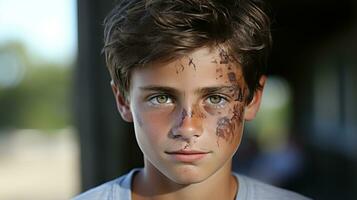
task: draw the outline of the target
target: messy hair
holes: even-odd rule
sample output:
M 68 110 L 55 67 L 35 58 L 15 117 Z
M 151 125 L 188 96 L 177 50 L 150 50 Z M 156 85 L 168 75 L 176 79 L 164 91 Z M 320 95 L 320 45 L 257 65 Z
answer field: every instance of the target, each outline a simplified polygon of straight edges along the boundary
M 108 14 L 104 21 L 104 46 L 103 50 L 108 68 L 112 79 L 124 96 L 128 96 L 131 73 L 135 67 L 141 66 L 156 61 L 164 59 L 173 59 L 189 53 L 201 47 L 222 47 L 241 64 L 244 78 L 249 90 L 248 102 L 256 90 L 260 88 L 259 79 L 265 72 L 267 58 L 271 45 L 270 20 L 264 10 L 264 3 L 258 0 L 121 0 L 119 4 Z

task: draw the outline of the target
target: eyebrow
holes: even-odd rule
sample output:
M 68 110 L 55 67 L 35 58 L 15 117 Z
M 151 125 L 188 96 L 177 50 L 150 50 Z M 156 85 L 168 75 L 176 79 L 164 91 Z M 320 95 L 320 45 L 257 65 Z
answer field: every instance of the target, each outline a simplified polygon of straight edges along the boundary
M 153 91 L 166 93 L 173 94 L 179 94 L 180 92 L 174 88 L 162 86 L 146 86 L 144 87 L 139 87 L 140 90 L 147 91 Z
M 221 92 L 231 92 L 237 88 L 237 86 L 233 86 L 221 85 L 220 86 L 206 87 L 196 89 L 194 92 L 196 94 L 202 95 L 203 94 L 207 94 Z M 180 91 L 176 89 L 171 87 L 161 86 L 146 86 L 144 87 L 138 87 L 142 90 L 147 91 L 153 91 L 160 92 L 177 95 L 178 93 L 179 95 Z
M 233 91 L 238 87 L 236 86 L 229 86 L 223 85 L 225 86 L 208 87 L 200 88 L 199 89 L 195 91 L 195 93 L 200 94 L 204 94 L 217 93 L 221 92 L 225 93 L 227 92 L 229 93 Z

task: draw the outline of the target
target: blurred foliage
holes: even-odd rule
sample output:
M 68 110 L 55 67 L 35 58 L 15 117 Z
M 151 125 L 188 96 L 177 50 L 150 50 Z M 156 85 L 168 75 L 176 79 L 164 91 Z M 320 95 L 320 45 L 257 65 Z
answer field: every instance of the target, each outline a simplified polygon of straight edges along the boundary
M 251 123 L 247 123 L 247 128 L 250 132 L 249 136 L 256 139 L 260 147 L 266 151 L 270 150 L 274 150 L 279 148 L 285 145 L 287 141 L 291 131 L 290 129 L 292 124 L 291 117 L 293 110 L 291 102 L 292 98 L 291 90 L 289 85 L 287 81 L 281 77 L 277 76 L 270 76 L 266 84 L 263 95 L 262 101 L 259 112 L 255 119 Z
M 24 128 L 29 129 L 56 129 L 66 127 L 70 125 L 70 97 L 72 81 L 71 73 L 74 67 L 51 63 L 32 57 L 21 44 L 14 42 L 0 46 L 0 54 L 11 52 L 22 63 L 24 70 L 24 75 L 19 83 L 12 87 L 0 87 L 0 129 Z M 1 59 L 0 66 L 1 68 Z

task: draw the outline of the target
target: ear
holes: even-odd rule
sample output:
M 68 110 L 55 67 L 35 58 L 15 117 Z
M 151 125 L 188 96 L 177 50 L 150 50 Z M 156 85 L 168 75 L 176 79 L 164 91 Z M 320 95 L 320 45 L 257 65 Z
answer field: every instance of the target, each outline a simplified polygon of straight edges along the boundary
M 263 88 L 257 89 L 254 93 L 254 95 L 252 100 L 246 107 L 246 109 L 244 115 L 244 119 L 248 121 L 252 120 L 255 118 L 258 111 L 260 107 L 263 92 L 267 77 L 264 75 L 260 78 L 259 82 L 262 87 Z
M 112 90 L 115 97 L 116 105 L 118 110 L 120 114 L 123 119 L 124 120 L 128 122 L 132 122 L 133 120 L 132 113 L 131 111 L 129 102 L 127 101 L 123 95 L 124 94 L 121 94 L 118 88 L 115 84 L 113 80 L 112 79 L 111 84 Z

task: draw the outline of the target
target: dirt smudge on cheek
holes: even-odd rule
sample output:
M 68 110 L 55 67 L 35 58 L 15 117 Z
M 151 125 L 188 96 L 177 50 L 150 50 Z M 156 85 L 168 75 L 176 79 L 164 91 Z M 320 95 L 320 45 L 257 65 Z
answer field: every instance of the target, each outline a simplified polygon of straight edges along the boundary
M 243 120 L 244 109 L 244 105 L 240 104 L 235 104 L 233 110 L 233 118 L 232 116 L 231 120 L 234 121 L 241 123 Z
M 206 115 L 202 112 L 197 104 L 193 106 L 192 113 L 192 117 L 196 117 L 200 119 L 205 119 L 206 117 Z
M 227 140 L 229 139 L 227 138 L 232 136 L 232 127 L 231 120 L 227 117 L 221 117 L 217 122 L 216 135 L 221 138 L 225 140 Z
M 242 124 L 243 120 L 244 107 L 241 103 L 236 103 L 233 108 L 232 114 L 233 113 L 232 117 L 227 117 L 227 116 L 219 118 L 217 121 L 216 134 L 218 138 L 217 139 L 217 144 L 219 147 L 219 139 L 223 139 L 228 142 L 232 143 L 234 139 L 239 130 L 239 128 Z

